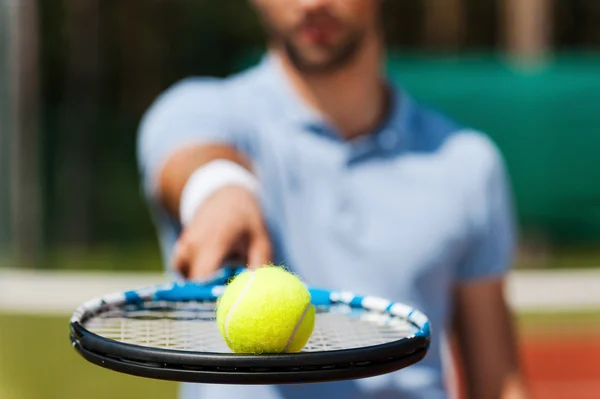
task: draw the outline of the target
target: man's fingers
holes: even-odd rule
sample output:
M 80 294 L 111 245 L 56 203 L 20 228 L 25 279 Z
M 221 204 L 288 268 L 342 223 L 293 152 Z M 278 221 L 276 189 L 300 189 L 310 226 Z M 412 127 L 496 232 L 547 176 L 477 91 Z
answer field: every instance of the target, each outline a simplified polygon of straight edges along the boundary
M 229 260 L 243 258 L 247 258 L 249 268 L 258 268 L 270 262 L 271 258 L 271 244 L 268 235 L 262 230 L 252 235 L 247 250 L 247 254 L 243 254 L 232 252 L 235 245 L 224 240 L 217 243 L 203 245 L 201 250 L 195 251 L 194 258 L 188 261 L 188 265 L 189 273 L 187 277 L 192 280 L 198 280 L 207 278 L 211 276 Z
M 172 255 L 171 259 L 173 267 L 180 272 L 183 276 L 187 278 L 189 274 L 190 266 L 191 254 L 191 249 L 189 245 L 180 239 L 176 243 L 174 246 Z
M 194 280 L 203 279 L 208 277 L 215 273 L 221 266 L 223 262 L 229 253 L 229 249 L 230 245 L 227 243 L 220 243 L 219 244 L 207 245 L 203 246 L 201 250 L 197 251 L 195 258 L 191 264 L 189 276 L 189 279 Z
M 249 249 L 248 254 L 248 268 L 258 268 L 263 266 L 271 261 L 272 250 L 270 241 L 268 236 L 264 230 L 262 230 L 251 237 Z

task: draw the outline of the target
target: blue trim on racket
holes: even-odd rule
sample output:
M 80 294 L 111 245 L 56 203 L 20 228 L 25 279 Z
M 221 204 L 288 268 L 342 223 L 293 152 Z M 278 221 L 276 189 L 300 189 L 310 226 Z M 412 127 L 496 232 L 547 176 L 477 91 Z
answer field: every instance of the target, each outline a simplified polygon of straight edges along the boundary
M 72 322 L 80 322 L 82 316 L 108 305 L 136 304 L 145 301 L 157 301 L 180 302 L 200 300 L 215 301 L 222 295 L 229 280 L 244 270 L 246 268 L 223 268 L 214 279 L 203 282 L 178 282 L 148 287 L 136 290 L 112 294 L 86 302 L 74 313 L 71 319 Z M 420 311 L 404 304 L 390 301 L 379 297 L 356 295 L 350 292 L 321 289 L 322 288 L 308 287 L 311 297 L 311 303 L 316 306 L 328 306 L 338 304 L 344 304 L 353 308 L 358 308 L 386 313 L 406 320 L 419 329 L 414 335 L 429 338 L 431 334 L 431 328 L 428 318 Z

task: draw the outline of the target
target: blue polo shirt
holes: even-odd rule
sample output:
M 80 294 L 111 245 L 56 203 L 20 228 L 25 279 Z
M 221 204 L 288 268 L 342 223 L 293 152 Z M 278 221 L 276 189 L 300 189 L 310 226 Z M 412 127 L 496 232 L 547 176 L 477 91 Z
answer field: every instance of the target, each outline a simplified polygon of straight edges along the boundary
M 514 227 L 509 190 L 502 160 L 497 148 L 485 135 L 462 126 L 419 104 L 400 88 L 393 87 L 392 112 L 380 128 L 366 136 L 348 141 L 341 138 L 330 123 L 304 103 L 289 84 L 277 58 L 268 56 L 259 65 L 227 79 L 191 78 L 174 85 L 158 98 L 146 114 L 140 126 L 138 155 L 143 184 L 157 228 L 167 270 L 174 279 L 179 277 L 170 267 L 168 260 L 181 228 L 177 220 L 172 220 L 156 201 L 156 180 L 162 164 L 175 149 L 190 143 L 225 143 L 246 154 L 252 161 L 263 188 L 260 200 L 267 225 L 274 245 L 274 262 L 286 265 L 303 277 L 308 284 L 378 296 L 409 304 L 423 311 L 432 320 L 433 336 L 430 352 L 422 362 L 399 372 L 362 380 L 334 383 L 276 386 L 235 386 L 183 384 L 181 394 L 183 399 L 258 398 L 262 399 L 323 398 L 446 398 L 442 366 L 441 335 L 452 311 L 452 290 L 455 285 L 502 276 L 510 265 L 514 244 Z

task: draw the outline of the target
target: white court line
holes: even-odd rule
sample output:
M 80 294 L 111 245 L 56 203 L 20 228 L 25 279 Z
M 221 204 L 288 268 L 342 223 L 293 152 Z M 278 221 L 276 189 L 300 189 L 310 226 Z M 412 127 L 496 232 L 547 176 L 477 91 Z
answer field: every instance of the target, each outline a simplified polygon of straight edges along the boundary
M 509 276 L 506 294 L 511 305 L 518 310 L 529 311 L 543 311 L 600 309 L 600 269 L 586 269 L 582 270 L 524 271 L 512 272 Z
M 0 269 L 0 311 L 26 313 L 59 314 L 70 314 L 80 304 L 92 298 L 112 293 L 166 282 L 165 275 L 158 273 L 76 272 L 19 270 L 12 269 Z M 539 312 L 575 309 L 579 310 L 592 309 L 600 309 L 600 270 L 573 270 L 571 271 L 524 271 L 512 272 L 509 276 L 507 287 L 507 298 L 512 307 L 520 311 L 535 311 Z
M 70 314 L 82 303 L 93 298 L 114 292 L 118 292 L 166 282 L 162 274 L 151 273 L 120 273 L 43 271 L 21 270 L 0 270 L 0 310 L 14 312 L 50 314 Z

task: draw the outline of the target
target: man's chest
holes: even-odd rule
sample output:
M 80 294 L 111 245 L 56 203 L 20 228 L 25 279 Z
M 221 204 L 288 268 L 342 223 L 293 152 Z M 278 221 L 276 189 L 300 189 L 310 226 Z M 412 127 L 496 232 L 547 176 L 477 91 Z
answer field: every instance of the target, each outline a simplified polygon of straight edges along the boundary
M 454 183 L 450 167 L 442 160 L 431 156 L 423 157 L 407 154 L 390 157 L 373 155 L 356 158 L 352 148 L 332 144 L 310 148 L 296 142 L 295 146 L 284 146 L 270 156 L 262 167 L 267 169 L 269 191 L 272 195 L 270 217 L 277 225 L 277 232 L 281 237 L 281 260 L 286 263 L 292 263 L 302 271 L 331 281 L 349 265 L 357 265 L 351 271 L 366 274 L 378 273 L 383 279 L 393 279 L 403 275 L 413 281 L 449 271 L 460 252 L 466 233 L 466 220 L 463 190 Z

